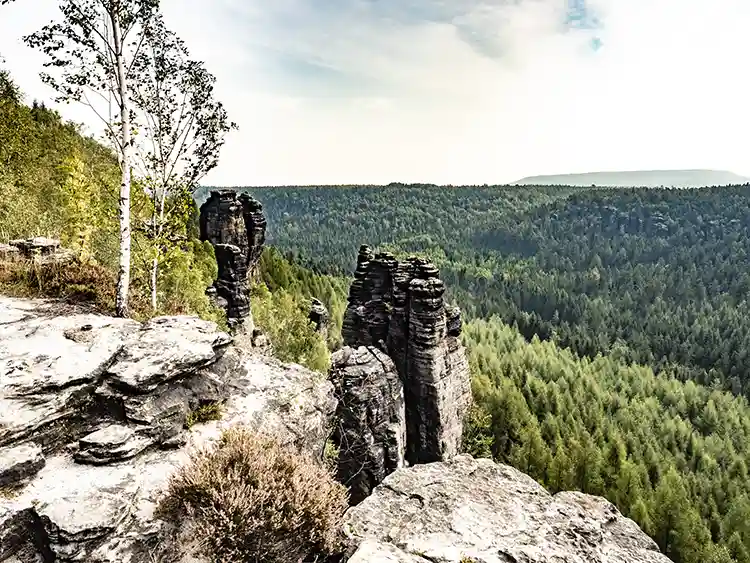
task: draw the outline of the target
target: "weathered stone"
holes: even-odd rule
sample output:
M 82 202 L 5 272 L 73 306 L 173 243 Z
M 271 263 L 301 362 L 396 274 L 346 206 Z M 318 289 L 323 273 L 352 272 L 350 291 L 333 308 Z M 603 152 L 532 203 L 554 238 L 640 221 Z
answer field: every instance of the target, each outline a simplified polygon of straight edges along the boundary
M 330 320 L 330 315 L 328 310 L 322 302 L 316 298 L 311 299 L 310 311 L 308 317 L 315 327 L 316 332 L 323 334 L 327 334 L 328 325 Z
M 339 449 L 337 479 L 349 487 L 351 505 L 363 501 L 387 475 L 404 465 L 404 458 L 406 434 L 403 387 L 392 361 L 386 354 L 374 347 L 360 347 L 356 349 L 346 347 L 333 354 L 330 378 L 334 384 L 338 401 L 336 416 L 337 424 L 333 438 Z
M 350 549 L 357 552 L 350 561 L 365 562 L 387 561 L 408 563 L 424 561 L 494 563 L 508 562 L 547 563 L 554 561 L 573 563 L 669 563 L 669 559 L 660 553 L 655 543 L 631 520 L 621 515 L 613 505 L 604 499 L 575 492 L 564 492 L 553 496 L 530 477 L 510 467 L 463 455 L 446 462 L 437 462 L 400 469 L 390 475 L 369 498 L 347 512 L 344 529 Z
M 180 316 L 143 324 L 92 315 L 52 316 L 44 303 L 0 298 L 0 365 L 5 365 L 11 352 L 16 363 L 26 367 L 13 378 L 0 371 L 0 399 L 13 402 L 13 411 L 0 410 L 0 417 L 7 425 L 0 428 L 13 449 L 31 435 L 49 437 L 45 466 L 24 473 L 10 495 L 0 495 L 0 561 L 75 561 L 91 563 L 205 562 L 182 529 L 179 543 L 173 543 L 169 524 L 156 517 L 154 510 L 171 474 L 188 459 L 190 451 L 216 443 L 225 429 L 239 424 L 276 436 L 281 443 L 297 446 L 321 459 L 336 405 L 332 384 L 319 374 L 235 347 L 213 324 Z M 221 418 L 185 428 L 186 414 L 207 403 L 220 403 Z M 38 346 L 50 356 L 39 359 Z M 10 466 L 18 468 L 18 464 L 0 462 L 0 467 Z
M 212 192 L 209 198 L 200 208 L 200 232 L 201 240 L 208 240 L 214 247 L 219 271 L 217 280 L 209 292 L 215 303 L 226 310 L 229 324 L 250 333 L 254 330 L 249 302 L 249 280 L 260 258 L 265 240 L 266 222 L 260 203 L 247 194 L 238 195 L 235 190 L 221 190 Z
M 25 255 L 30 256 L 33 252 L 38 252 L 44 255 L 53 253 L 60 248 L 61 244 L 59 240 L 45 237 L 35 237 L 28 239 L 19 239 L 10 241 L 9 245 L 16 247 Z
M 420 258 L 412 258 L 404 262 L 397 262 L 391 254 L 383 253 L 374 256 L 368 246 L 362 246 L 359 253 L 355 279 L 351 287 L 342 333 L 345 344 L 352 346 L 378 346 L 391 357 L 403 382 L 406 407 L 407 439 L 406 459 L 410 463 L 421 463 L 447 459 L 459 452 L 464 418 L 471 401 L 468 363 L 459 339 L 461 329 L 460 310 L 446 305 L 443 297 L 445 289 L 437 268 L 430 262 Z
M 371 262 L 374 257 L 372 251 L 368 245 L 362 245 L 359 251 L 354 279 L 350 287 L 348 305 L 344 317 L 342 327 L 342 336 L 345 343 L 353 346 L 366 345 L 371 345 L 372 343 L 366 318 L 365 306 L 370 297 L 370 289 L 368 285 L 368 274 Z
M 65 421 L 75 419 L 87 405 L 90 389 L 112 363 L 116 355 L 130 335 L 138 331 L 141 325 L 134 321 L 94 315 L 75 315 L 56 317 L 50 315 L 50 304 L 44 301 L 1 298 L 0 303 L 0 368 L 0 446 L 16 443 L 29 436 L 46 449 L 80 437 L 69 434 L 81 428 L 70 428 Z M 82 332 L 87 334 L 86 339 L 69 337 Z
M 45 461 L 41 447 L 32 443 L 12 447 L 0 449 L 0 487 L 15 486 L 27 479 L 33 476 L 44 467 Z
M 84 437 L 79 440 L 79 449 L 74 455 L 75 460 L 80 463 L 86 463 L 96 465 L 102 465 L 135 457 L 149 446 L 153 444 L 154 440 L 145 436 L 137 435 L 134 427 L 115 424 L 110 424 Z
M 111 385 L 135 393 L 144 393 L 153 391 L 162 383 L 179 376 L 188 374 L 216 361 L 219 349 L 231 342 L 231 338 L 228 334 L 216 331 L 216 323 L 185 316 L 159 317 L 146 322 L 137 333 L 124 342 L 114 361 L 106 370 L 106 378 Z
M 45 237 L 33 237 L 35 238 L 14 240 L 10 241 L 9 245 L 0 245 L 0 259 L 6 259 L 17 260 L 19 257 L 28 260 L 33 259 L 43 263 L 63 263 L 75 259 L 75 253 L 68 249 L 62 248 L 59 240 Z M 13 254 L 6 246 L 17 249 L 19 256 Z

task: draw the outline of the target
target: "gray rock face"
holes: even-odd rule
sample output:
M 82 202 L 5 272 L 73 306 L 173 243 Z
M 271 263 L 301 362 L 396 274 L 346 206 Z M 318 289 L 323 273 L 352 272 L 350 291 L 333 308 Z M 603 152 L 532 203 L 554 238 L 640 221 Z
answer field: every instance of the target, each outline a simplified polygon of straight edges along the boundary
M 369 247 L 361 246 L 342 330 L 344 343 L 350 346 L 377 346 L 391 357 L 403 382 L 406 408 L 407 436 L 406 460 L 410 463 L 422 463 L 447 459 L 459 453 L 464 417 L 471 401 L 468 363 L 459 339 L 461 330 L 460 309 L 446 306 L 443 296 L 445 289 L 437 268 L 426 260 L 415 258 L 400 263 L 387 253 L 373 254 Z
M 553 562 L 582 563 L 669 563 L 669 559 L 660 553 L 656 545 L 633 521 L 622 516 L 613 505 L 604 499 L 575 492 L 567 492 L 551 495 L 530 477 L 510 467 L 461 455 L 450 460 L 400 469 L 387 477 L 368 499 L 346 513 L 345 532 L 350 549 L 355 552 L 349 561 L 359 563 L 392 562 L 415 563 L 434 562 L 457 563 L 468 560 L 478 563 L 548 563 Z
M 308 317 L 313 323 L 316 331 L 322 334 L 327 334 L 330 317 L 330 313 L 324 304 L 316 298 L 312 298 L 311 301 L 310 311 Z
M 231 325 L 243 325 L 247 332 L 251 334 L 253 329 L 250 307 L 248 281 L 260 258 L 265 240 L 266 222 L 261 205 L 258 201 L 246 194 L 239 195 L 233 190 L 212 191 L 209 198 L 200 208 L 200 240 L 207 240 L 214 246 L 219 270 L 218 278 L 210 292 L 218 304 L 226 309 L 228 318 Z
M 0 487 L 12 486 L 16 486 L 23 481 L 34 475 L 45 466 L 45 461 L 41 447 L 35 444 L 25 444 L 19 446 L 0 449 Z
M 211 323 L 187 317 L 165 317 L 144 324 L 94 315 L 55 316 L 50 302 L 0 298 L 0 479 L 10 487 L 8 494 L 0 494 L 0 560 L 21 563 L 61 561 L 104 563 L 199 562 L 194 542 L 173 543 L 173 525 L 155 518 L 154 510 L 172 472 L 188 459 L 189 451 L 215 443 L 225 429 L 240 424 L 274 435 L 283 443 L 292 444 L 321 456 L 336 406 L 332 384 L 320 375 L 294 365 L 287 365 L 241 349 Z M 221 403 L 222 419 L 186 426 L 188 414 L 204 404 Z
M 338 470 L 338 480 L 350 488 L 350 504 L 356 504 L 364 500 L 387 475 L 404 465 L 406 433 L 403 387 L 392 360 L 377 348 L 364 346 L 356 349 L 346 347 L 333 354 L 330 378 L 334 383 L 338 404 L 336 415 L 337 424 L 333 438 L 339 449 Z

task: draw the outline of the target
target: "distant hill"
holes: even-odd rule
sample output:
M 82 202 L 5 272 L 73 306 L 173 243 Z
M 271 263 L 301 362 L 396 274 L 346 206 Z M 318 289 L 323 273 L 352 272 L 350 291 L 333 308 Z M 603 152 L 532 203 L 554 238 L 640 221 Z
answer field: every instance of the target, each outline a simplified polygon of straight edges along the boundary
M 706 170 L 653 170 L 651 171 L 632 171 L 594 172 L 575 174 L 547 175 L 535 176 L 524 178 L 513 183 L 513 185 L 558 185 L 581 186 L 643 187 L 681 187 L 690 188 L 712 186 L 739 185 L 750 182 L 750 178 L 740 176 L 728 171 Z

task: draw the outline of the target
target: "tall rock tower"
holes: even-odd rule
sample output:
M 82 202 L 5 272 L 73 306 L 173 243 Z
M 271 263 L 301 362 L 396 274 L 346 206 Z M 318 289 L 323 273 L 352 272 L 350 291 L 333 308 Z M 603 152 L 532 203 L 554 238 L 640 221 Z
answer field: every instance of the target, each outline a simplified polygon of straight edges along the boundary
M 400 262 L 388 253 L 374 254 L 368 246 L 361 246 L 357 266 L 342 329 L 343 342 L 349 347 L 370 346 L 379 348 L 391 358 L 403 384 L 406 424 L 406 461 L 411 464 L 446 460 L 459 453 L 464 419 L 471 402 L 471 393 L 468 363 L 464 349 L 460 342 L 461 325 L 460 310 L 446 305 L 444 298 L 445 287 L 438 270 L 431 262 L 418 258 Z
M 254 327 L 251 313 L 249 295 L 249 284 L 250 278 L 260 258 L 265 240 L 266 222 L 260 203 L 247 194 L 238 195 L 234 190 L 211 191 L 210 198 L 200 207 L 200 239 L 211 242 L 214 248 L 219 271 L 217 280 L 208 291 L 219 306 L 225 309 L 230 327 L 252 333 Z

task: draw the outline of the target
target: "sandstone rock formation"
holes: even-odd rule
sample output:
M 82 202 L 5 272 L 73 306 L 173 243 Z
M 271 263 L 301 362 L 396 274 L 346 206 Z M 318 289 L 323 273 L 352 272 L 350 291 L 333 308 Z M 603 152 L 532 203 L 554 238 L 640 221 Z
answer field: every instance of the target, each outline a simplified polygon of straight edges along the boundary
M 93 563 L 210 563 L 197 552 L 201 537 L 188 521 L 178 526 L 157 518 L 154 511 L 170 476 L 194 448 L 212 444 L 226 427 L 242 424 L 274 435 L 280 440 L 321 456 L 334 410 L 345 424 L 338 430 L 354 449 L 341 453 L 353 463 L 357 453 L 363 472 L 348 470 L 354 493 L 362 495 L 391 471 L 369 497 L 347 511 L 343 529 L 352 563 L 466 563 L 545 563 L 555 561 L 575 563 L 669 563 L 648 537 L 604 499 L 576 493 L 549 494 L 529 477 L 512 468 L 462 455 L 443 462 L 400 467 L 405 431 L 401 382 L 389 357 L 377 347 L 345 348 L 334 355 L 333 384 L 311 371 L 244 351 L 212 323 L 188 317 L 164 317 L 145 323 L 90 314 L 76 314 L 49 301 L 0 298 L 0 561 L 11 563 L 46 563 L 71 561 Z M 187 418 L 201 406 L 223 403 L 221 419 L 190 425 Z M 454 315 L 446 314 L 446 323 L 451 326 Z
M 551 495 L 530 477 L 510 467 L 461 455 L 450 460 L 400 469 L 387 477 L 368 499 L 346 512 L 345 531 L 350 550 L 356 550 L 349 563 L 427 563 L 431 562 L 518 563 L 669 563 L 669 559 L 660 553 L 655 543 L 631 520 L 621 515 L 613 505 L 604 499 L 575 492 L 565 492 Z
M 239 423 L 275 435 L 280 441 L 313 451 L 320 458 L 336 403 L 331 382 L 299 366 L 287 365 L 240 349 L 212 323 L 189 317 L 163 317 L 144 323 L 90 314 L 60 314 L 52 302 L 0 298 L 0 499 L 0 560 L 18 563 L 70 561 L 93 563 L 148 563 L 168 560 L 159 555 L 166 545 L 171 552 L 170 561 L 192 562 L 189 543 L 167 546 L 164 539 L 171 536 L 170 525 L 154 517 L 154 508 L 169 476 L 193 448 L 213 443 L 224 429 Z M 187 417 L 206 405 L 222 403 L 222 419 L 189 426 Z
M 471 400 L 467 358 L 459 339 L 461 328 L 460 311 L 445 304 L 443 296 L 445 289 L 437 268 L 428 261 L 416 257 L 400 263 L 389 253 L 374 254 L 366 244 L 360 248 L 342 331 L 344 343 L 350 346 L 377 346 L 391 357 L 404 385 L 407 431 L 406 458 L 409 463 L 423 463 L 447 459 L 459 452 L 464 417 Z
M 0 244 L 0 260 L 7 261 L 30 260 L 35 260 L 41 263 L 67 262 L 73 259 L 75 255 L 71 250 L 62 248 L 59 240 L 45 237 L 36 237 L 28 239 L 11 240 L 8 244 Z
M 219 271 L 218 278 L 209 292 L 219 306 L 226 310 L 230 326 L 234 327 L 242 325 L 250 334 L 253 328 L 249 297 L 249 279 L 260 258 L 265 240 L 266 222 L 260 203 L 247 194 L 238 195 L 235 190 L 221 190 L 212 192 L 209 198 L 200 208 L 200 240 L 208 240 L 214 247 Z
M 346 347 L 333 354 L 330 375 L 338 402 L 333 439 L 339 449 L 337 479 L 350 488 L 350 504 L 356 504 L 364 500 L 387 475 L 404 465 L 406 433 L 403 387 L 392 360 L 376 347 L 361 347 L 354 349 Z
M 330 313 L 324 304 L 316 298 L 312 298 L 308 318 L 314 323 L 316 331 L 324 335 L 327 334 L 330 317 Z

